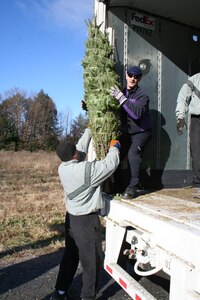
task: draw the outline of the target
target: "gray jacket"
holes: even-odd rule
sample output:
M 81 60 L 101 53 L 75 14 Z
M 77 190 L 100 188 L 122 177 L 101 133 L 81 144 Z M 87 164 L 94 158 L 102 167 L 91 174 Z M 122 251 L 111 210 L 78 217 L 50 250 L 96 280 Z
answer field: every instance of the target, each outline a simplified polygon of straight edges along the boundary
M 176 118 L 179 119 L 184 119 L 186 115 L 187 112 L 189 112 L 189 114 L 198 115 L 200 115 L 200 99 L 199 99 L 188 85 L 187 83 L 184 83 L 178 95 L 177 102 L 176 111 Z M 189 78 L 189 79 L 198 90 L 200 90 L 200 73 L 198 73 Z
M 70 214 L 75 215 L 83 215 L 100 210 L 104 206 L 102 198 L 101 189 L 100 184 L 106 179 L 114 172 L 119 164 L 119 150 L 115 147 L 111 147 L 105 159 L 98 161 L 89 162 L 85 161 L 71 160 L 66 162 L 62 162 L 58 168 L 58 172 L 60 177 L 61 183 L 64 189 L 67 210 Z M 77 150 L 85 153 L 86 155 L 88 148 L 91 137 L 90 129 L 86 129 L 83 135 L 76 146 Z

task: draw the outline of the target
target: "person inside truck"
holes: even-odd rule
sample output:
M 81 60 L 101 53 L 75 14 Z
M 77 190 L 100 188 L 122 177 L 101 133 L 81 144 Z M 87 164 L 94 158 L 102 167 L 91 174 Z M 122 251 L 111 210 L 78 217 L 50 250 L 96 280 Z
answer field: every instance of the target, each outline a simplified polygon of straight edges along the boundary
M 175 113 L 176 113 L 177 125 L 176 129 L 178 134 L 181 135 L 185 126 L 186 129 L 186 125 L 185 118 L 187 113 L 189 113 L 191 117 L 190 132 L 190 149 L 192 160 L 193 177 L 192 186 L 199 188 L 200 186 L 200 73 L 197 73 L 188 79 L 188 81 L 184 83 L 179 92 L 177 99 L 177 103 Z
M 130 141 L 130 146 L 128 152 L 128 160 L 130 168 L 131 174 L 130 182 L 121 196 L 125 199 L 134 199 L 137 195 L 137 191 L 140 185 L 139 173 L 144 149 L 151 137 L 151 125 L 149 111 L 149 97 L 139 85 L 139 83 L 142 77 L 142 70 L 137 66 L 132 66 L 127 69 L 126 76 L 126 86 L 122 92 L 117 86 L 111 87 L 110 94 L 118 100 L 121 106 L 122 110 L 122 136 L 128 134 Z
M 119 153 L 120 145 L 119 141 L 111 140 L 109 151 L 104 160 L 88 162 L 84 160 L 86 156 L 91 138 L 91 131 L 87 128 L 76 146 L 71 142 L 65 141 L 59 144 L 55 150 L 62 163 L 59 165 L 58 172 L 64 191 L 67 211 L 65 221 L 65 247 L 56 282 L 55 290 L 50 299 L 68 299 L 68 290 L 72 282 L 78 266 L 79 259 L 82 267 L 82 284 L 81 298 L 84 300 L 94 300 L 97 292 L 98 277 L 101 263 L 102 255 L 101 226 L 98 213 L 103 207 L 103 203 L 100 184 L 105 180 L 115 171 L 119 164 Z

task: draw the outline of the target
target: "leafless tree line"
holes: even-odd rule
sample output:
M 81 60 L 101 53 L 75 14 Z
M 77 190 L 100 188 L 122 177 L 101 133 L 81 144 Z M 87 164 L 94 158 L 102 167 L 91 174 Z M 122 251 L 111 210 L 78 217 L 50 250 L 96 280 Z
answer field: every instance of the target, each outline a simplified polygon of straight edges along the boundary
M 47 150 L 49 151 L 54 150 L 58 142 L 63 139 L 69 139 L 76 142 L 84 130 L 87 124 L 87 117 L 85 117 L 81 114 L 73 120 L 71 118 L 71 112 L 69 108 L 64 112 L 60 112 L 58 113 L 54 102 L 43 90 L 31 97 L 26 97 L 26 93 L 17 89 L 10 91 L 8 96 L 3 100 L 1 100 L 0 107 L 0 149 L 13 150 L 17 151 L 22 149 L 31 151 L 40 150 Z

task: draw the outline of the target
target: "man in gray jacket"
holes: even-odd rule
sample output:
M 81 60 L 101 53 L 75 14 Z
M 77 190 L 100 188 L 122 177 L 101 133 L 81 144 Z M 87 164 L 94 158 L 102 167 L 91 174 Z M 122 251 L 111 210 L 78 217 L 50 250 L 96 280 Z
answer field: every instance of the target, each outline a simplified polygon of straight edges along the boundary
M 80 260 L 83 272 L 82 277 L 83 285 L 81 293 L 81 298 L 85 300 L 94 300 L 97 290 L 98 277 L 100 269 L 102 254 L 101 226 L 98 213 L 104 207 L 101 191 L 101 183 L 110 176 L 115 171 L 119 164 L 119 151 L 120 145 L 118 141 L 112 141 L 109 151 L 105 159 L 98 161 L 89 162 L 83 160 L 85 159 L 91 137 L 90 129 L 86 129 L 83 135 L 76 146 L 70 142 L 64 142 L 58 145 L 56 152 L 62 162 L 58 169 L 60 179 L 64 190 L 66 201 L 66 206 L 67 210 L 65 222 L 65 250 L 61 261 L 54 293 L 50 299 L 67 299 L 67 292 L 72 282 Z
M 178 95 L 176 110 L 177 126 L 177 130 L 178 134 L 182 134 L 184 126 L 186 129 L 185 119 L 187 112 L 191 115 L 190 136 L 190 150 L 192 159 L 193 179 L 193 187 L 200 187 L 200 73 L 198 73 L 189 78 L 189 80 L 185 83 L 183 85 Z

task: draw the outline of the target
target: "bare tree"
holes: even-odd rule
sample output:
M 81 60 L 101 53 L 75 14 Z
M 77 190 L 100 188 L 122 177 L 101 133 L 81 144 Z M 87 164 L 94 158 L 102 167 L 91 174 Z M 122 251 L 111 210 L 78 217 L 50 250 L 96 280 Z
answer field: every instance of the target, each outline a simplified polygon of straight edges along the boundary
M 73 120 L 71 125 L 69 138 L 74 142 L 76 143 L 83 133 L 85 129 L 88 125 L 88 120 L 87 116 L 82 115 L 84 114 L 80 114 L 76 117 L 77 118 Z
M 2 102 L 1 107 L 1 118 L 2 132 L 4 141 L 14 142 L 15 146 L 15 151 L 16 149 L 17 151 L 20 146 L 20 142 L 22 139 L 24 122 L 26 122 L 28 110 L 29 110 L 28 105 L 27 99 L 24 96 L 24 95 L 19 92 L 15 93 L 17 94 L 13 94 L 8 98 Z
M 67 138 L 68 135 L 69 137 L 70 131 L 72 120 L 72 112 L 70 108 L 68 106 L 65 111 L 66 112 L 59 112 L 58 115 L 58 123 L 60 131 L 60 139 L 62 140 Z

